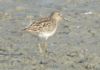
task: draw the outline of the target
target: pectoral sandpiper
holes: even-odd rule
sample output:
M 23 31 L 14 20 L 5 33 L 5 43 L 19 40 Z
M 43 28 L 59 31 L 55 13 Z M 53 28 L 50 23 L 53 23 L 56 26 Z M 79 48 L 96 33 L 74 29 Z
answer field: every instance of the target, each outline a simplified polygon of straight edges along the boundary
M 51 36 L 55 34 L 53 33 L 55 33 L 59 22 L 62 18 L 62 16 L 60 12 L 56 11 L 54 12 L 52 12 L 50 16 L 43 18 L 41 18 L 35 21 L 28 27 L 24 29 L 24 30 L 34 34 L 38 36 L 40 38 L 44 38 L 46 42 L 46 40 Z M 39 48 L 40 52 L 43 52 L 43 50 L 41 46 Z M 46 49 L 47 51 L 47 48 Z

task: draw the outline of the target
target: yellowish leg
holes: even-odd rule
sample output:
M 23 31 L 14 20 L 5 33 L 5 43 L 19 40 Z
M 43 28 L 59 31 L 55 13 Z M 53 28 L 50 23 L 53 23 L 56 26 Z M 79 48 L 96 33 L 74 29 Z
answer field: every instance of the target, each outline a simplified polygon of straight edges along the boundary
M 44 42 L 43 46 L 44 44 L 43 49 L 44 53 L 44 57 L 48 57 L 48 46 L 46 42 Z
M 44 50 L 46 54 L 48 52 L 47 48 L 48 50 L 48 46 L 46 42 L 44 44 Z
M 47 55 L 48 53 L 47 49 L 48 49 L 47 43 L 46 42 L 41 44 L 39 42 L 38 47 L 40 54 Z
M 39 52 L 42 54 L 47 54 L 47 49 L 48 47 L 46 42 L 41 44 L 40 43 L 38 44 Z
M 41 57 L 41 62 L 40 63 L 42 64 L 46 64 L 47 62 L 48 57 L 48 53 L 47 49 L 48 47 L 46 42 L 40 44 L 38 44 L 39 50 Z
M 41 44 L 39 42 L 38 47 L 39 47 L 39 51 L 42 55 L 43 51 Z

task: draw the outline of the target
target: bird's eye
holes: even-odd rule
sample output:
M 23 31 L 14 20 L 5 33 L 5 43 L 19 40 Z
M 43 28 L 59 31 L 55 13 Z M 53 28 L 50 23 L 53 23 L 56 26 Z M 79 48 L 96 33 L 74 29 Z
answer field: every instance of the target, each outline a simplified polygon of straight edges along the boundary
M 60 15 L 59 12 L 58 15 Z
M 61 16 L 61 14 L 57 14 L 60 16 Z

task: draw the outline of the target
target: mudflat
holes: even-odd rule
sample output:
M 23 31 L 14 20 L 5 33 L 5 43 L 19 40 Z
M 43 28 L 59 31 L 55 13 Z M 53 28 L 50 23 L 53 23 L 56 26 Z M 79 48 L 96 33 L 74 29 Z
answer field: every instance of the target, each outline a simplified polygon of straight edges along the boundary
M 100 1 L 98 0 L 51 0 L 0 0 L 0 70 L 100 70 L 100 23 Z M 59 26 L 58 27 L 57 31 L 54 36 L 50 37 L 47 41 L 48 45 L 48 57 L 45 57 L 44 59 L 43 55 L 42 57 L 38 50 L 37 45 L 39 42 L 37 38 L 32 34 L 22 30 L 33 21 L 39 18 L 39 17 L 43 17 L 48 15 L 53 11 L 57 11 L 55 10 L 59 10 L 68 21 L 63 20 Z M 41 62 L 42 60 L 47 63 L 43 63 Z

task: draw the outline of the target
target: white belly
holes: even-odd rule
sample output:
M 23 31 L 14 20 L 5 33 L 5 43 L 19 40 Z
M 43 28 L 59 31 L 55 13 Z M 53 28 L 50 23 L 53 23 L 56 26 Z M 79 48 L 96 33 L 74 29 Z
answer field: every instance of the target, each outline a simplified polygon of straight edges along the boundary
M 56 31 L 56 27 L 53 31 L 49 32 L 43 32 L 39 33 L 39 37 L 45 38 L 47 41 L 48 37 L 49 37 L 53 35 Z

